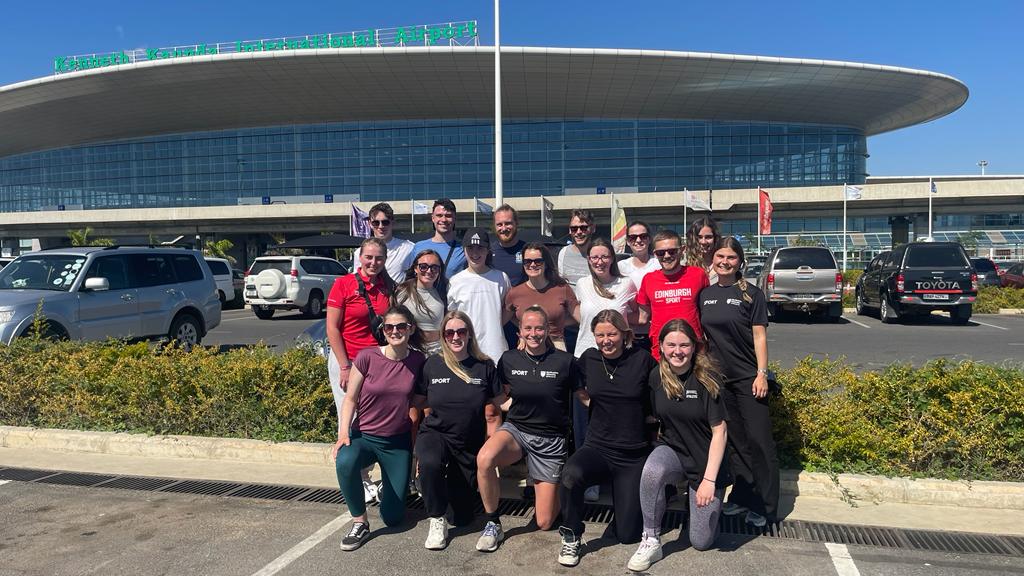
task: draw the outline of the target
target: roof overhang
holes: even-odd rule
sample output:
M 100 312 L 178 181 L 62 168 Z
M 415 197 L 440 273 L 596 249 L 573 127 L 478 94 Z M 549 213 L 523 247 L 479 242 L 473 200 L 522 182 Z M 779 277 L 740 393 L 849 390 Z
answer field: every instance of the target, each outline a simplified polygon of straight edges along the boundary
M 494 47 L 404 47 L 400 48 L 351 48 L 222 54 L 140 62 L 51 76 L 0 87 L 0 157 L 26 152 L 150 135 L 273 125 L 379 120 L 486 118 L 493 116 Z M 525 119 L 642 118 L 794 122 L 850 126 L 872 135 L 936 119 L 958 109 L 968 98 L 968 88 L 955 78 L 931 72 L 903 68 L 847 62 L 669 51 L 502 47 L 502 113 L 505 118 Z

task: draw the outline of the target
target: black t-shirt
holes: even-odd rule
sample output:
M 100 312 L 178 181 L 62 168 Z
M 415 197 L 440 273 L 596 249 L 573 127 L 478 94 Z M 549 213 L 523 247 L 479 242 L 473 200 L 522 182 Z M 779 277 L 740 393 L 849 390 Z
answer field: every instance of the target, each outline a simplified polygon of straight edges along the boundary
M 523 240 L 518 240 L 513 246 L 505 247 L 496 241 L 493 245 L 492 250 L 493 257 L 491 266 L 506 273 L 509 278 L 511 286 L 516 286 L 526 281 L 526 276 L 523 267 L 523 249 L 526 244 Z
M 756 376 L 757 362 L 754 347 L 752 327 L 756 325 L 768 325 L 766 300 L 762 291 L 748 282 L 747 293 L 753 302 L 744 301 L 743 293 L 737 284 L 725 287 L 714 284 L 703 289 L 698 299 L 702 327 L 709 343 L 709 349 L 719 362 L 723 375 L 728 382 L 751 380 Z
M 414 393 L 426 397 L 430 411 L 421 425 L 421 430 L 429 430 L 439 433 L 455 446 L 471 452 L 477 452 L 486 439 L 485 405 L 500 393 L 496 370 L 493 363 L 489 360 L 483 362 L 470 357 L 460 363 L 471 377 L 468 383 L 449 369 L 441 355 L 429 357 L 423 368 L 422 376 L 417 382 Z
M 509 396 L 512 400 L 507 419 L 524 433 L 549 437 L 565 436 L 569 431 L 571 396 L 580 386 L 574 358 L 571 354 L 550 347 L 546 353 L 538 357 L 534 357 L 521 350 L 508 350 L 502 356 L 498 365 L 498 376 L 501 386 L 509 386 Z
M 645 419 L 651 412 L 648 378 L 655 363 L 650 353 L 639 347 L 626 348 L 618 358 L 602 360 L 602 354 L 595 348 L 586 349 L 577 361 L 582 383 L 590 394 L 589 419 L 585 444 L 613 450 L 634 450 L 646 448 L 649 444 L 645 431 Z
M 650 373 L 650 380 L 653 413 L 660 422 L 660 432 L 659 443 L 669 446 L 678 454 L 690 486 L 695 489 L 700 485 L 706 469 L 712 435 L 712 426 L 729 419 L 721 394 L 714 398 L 696 378 L 692 370 L 683 376 L 683 399 L 669 398 L 661 384 L 659 368 L 655 366 Z M 716 480 L 716 488 L 723 488 L 731 483 L 725 454 Z

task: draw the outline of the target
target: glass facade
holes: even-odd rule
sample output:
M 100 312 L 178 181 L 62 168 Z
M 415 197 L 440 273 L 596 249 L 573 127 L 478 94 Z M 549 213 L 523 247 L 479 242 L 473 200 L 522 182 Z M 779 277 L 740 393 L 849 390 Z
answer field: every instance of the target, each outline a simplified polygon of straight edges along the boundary
M 270 197 L 277 201 L 296 196 L 355 195 L 362 201 L 390 201 L 444 196 L 458 198 L 493 196 L 493 125 L 490 119 L 471 120 L 393 121 L 315 124 L 165 135 L 30 153 L 0 159 L 0 212 L 29 211 L 59 207 L 91 209 L 234 205 L 242 198 Z M 798 124 L 677 120 L 638 120 L 510 121 L 503 126 L 505 196 L 562 195 L 567 191 L 624 188 L 641 192 L 671 190 L 833 185 L 865 182 L 867 143 L 861 131 L 847 127 Z

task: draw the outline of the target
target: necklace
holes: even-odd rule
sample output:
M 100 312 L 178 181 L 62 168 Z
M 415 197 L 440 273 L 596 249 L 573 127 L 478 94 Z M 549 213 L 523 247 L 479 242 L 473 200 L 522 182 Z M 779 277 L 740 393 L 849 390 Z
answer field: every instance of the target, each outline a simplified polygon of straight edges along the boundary
M 609 381 L 613 381 L 615 373 L 619 367 L 615 365 L 611 371 L 608 370 L 607 362 L 606 364 L 605 356 L 601 353 L 601 358 L 603 367 L 607 377 L 608 377 Z
M 533 375 L 536 376 L 540 365 L 543 359 L 543 353 L 541 356 L 541 360 L 535 360 L 533 356 L 529 354 L 524 350 L 520 350 L 524 357 L 534 364 Z

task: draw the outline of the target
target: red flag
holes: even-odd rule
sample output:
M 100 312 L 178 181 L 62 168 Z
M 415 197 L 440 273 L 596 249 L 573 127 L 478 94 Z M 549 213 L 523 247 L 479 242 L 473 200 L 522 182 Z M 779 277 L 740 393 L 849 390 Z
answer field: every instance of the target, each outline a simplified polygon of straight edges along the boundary
M 758 189 L 759 195 L 759 209 L 760 215 L 759 230 L 759 234 L 766 235 L 770 235 L 771 233 L 773 206 L 768 193 L 759 187 Z

